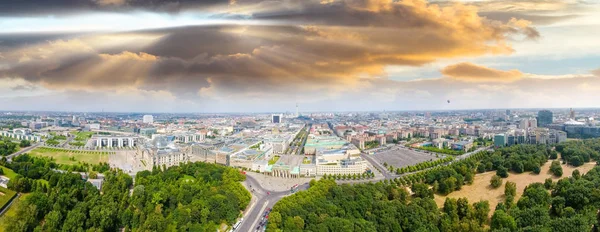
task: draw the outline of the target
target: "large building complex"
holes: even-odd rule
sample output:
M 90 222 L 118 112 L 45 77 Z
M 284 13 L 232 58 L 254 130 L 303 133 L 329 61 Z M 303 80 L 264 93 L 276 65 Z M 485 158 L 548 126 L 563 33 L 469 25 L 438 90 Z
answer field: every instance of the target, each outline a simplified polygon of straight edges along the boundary
M 178 147 L 175 143 L 175 138 L 172 136 L 157 136 L 153 139 L 148 141 L 138 148 L 136 154 L 136 158 L 140 159 L 146 166 L 147 169 L 150 169 L 154 166 L 164 166 L 168 167 L 181 164 L 180 163 L 189 161 L 190 149 L 189 147 Z
M 95 146 L 95 147 L 100 148 L 113 148 L 136 147 L 141 140 L 137 137 L 129 136 L 124 136 L 102 135 L 96 135 L 92 137 L 92 139 Z
M 29 129 L 15 129 L 11 131 L 0 131 L 0 136 L 6 137 L 19 140 L 26 140 L 38 142 L 41 141 L 41 137 L 33 134 L 31 130 Z

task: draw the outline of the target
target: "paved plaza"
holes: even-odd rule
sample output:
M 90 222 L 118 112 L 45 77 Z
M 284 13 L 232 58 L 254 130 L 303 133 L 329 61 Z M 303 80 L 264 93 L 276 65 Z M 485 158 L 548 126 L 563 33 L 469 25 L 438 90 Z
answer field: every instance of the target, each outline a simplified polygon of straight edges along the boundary
M 256 179 L 261 185 L 265 189 L 271 191 L 285 191 L 290 190 L 290 188 L 296 184 L 301 185 L 308 182 L 315 178 L 289 178 L 275 177 L 262 174 L 253 172 L 247 172 L 247 175 L 249 175 Z
M 443 155 L 439 155 L 439 158 L 435 154 L 422 152 L 419 152 L 402 147 L 394 147 L 394 148 L 380 152 L 371 155 L 377 162 L 382 163 L 386 163 L 395 167 L 404 167 L 412 165 L 426 161 L 434 160 L 444 157 Z

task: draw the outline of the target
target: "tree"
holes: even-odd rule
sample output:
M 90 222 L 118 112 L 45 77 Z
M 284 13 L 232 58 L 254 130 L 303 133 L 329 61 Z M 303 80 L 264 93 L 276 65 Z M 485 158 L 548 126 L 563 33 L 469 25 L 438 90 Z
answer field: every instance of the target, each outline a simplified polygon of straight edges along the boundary
M 478 221 L 480 225 L 483 225 L 487 223 L 489 210 L 490 210 L 489 202 L 487 201 L 480 201 L 473 204 L 473 206 L 475 211 L 474 215 L 476 220 Z
M 515 231 L 517 227 L 517 225 L 513 217 L 506 213 L 505 211 L 501 210 L 496 210 L 493 215 L 491 220 L 491 224 L 490 226 L 492 230 L 496 230 L 507 229 L 510 231 Z
M 504 178 L 508 177 L 508 172 L 507 168 L 506 168 L 503 166 L 499 166 L 496 173 L 497 176 Z
M 562 176 L 563 172 L 562 167 L 559 161 L 553 161 L 551 164 L 550 168 L 550 172 L 555 176 L 559 177 Z
M 28 147 L 32 144 L 31 143 L 29 140 L 21 140 L 19 145 L 21 148 Z
M 429 187 L 427 184 L 419 183 L 417 183 L 412 185 L 411 190 L 414 194 L 415 197 L 424 198 L 429 198 L 433 199 L 433 192 Z
M 572 177 L 576 180 L 580 179 L 581 177 L 581 175 L 578 169 L 575 169 L 572 173 Z
M 502 178 L 500 176 L 496 175 L 495 175 L 491 178 L 490 183 L 493 188 L 497 188 L 501 186 L 502 184 Z
M 544 183 L 544 187 L 549 190 L 551 190 L 554 186 L 554 184 L 551 178 L 546 178 L 548 179 L 545 179 Z
M 515 196 L 516 194 L 516 184 L 515 182 L 507 181 L 505 184 L 505 189 L 504 194 L 506 195 L 510 195 Z
M 579 156 L 574 156 L 570 158 L 569 159 L 569 164 L 574 166 L 577 167 L 583 165 L 584 163 L 583 159 Z

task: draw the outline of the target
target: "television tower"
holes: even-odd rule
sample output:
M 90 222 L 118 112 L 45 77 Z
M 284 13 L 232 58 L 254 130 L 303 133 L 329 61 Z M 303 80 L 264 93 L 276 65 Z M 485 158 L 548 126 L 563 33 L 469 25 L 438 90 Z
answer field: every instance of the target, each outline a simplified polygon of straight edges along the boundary
M 301 116 L 299 114 L 298 107 L 298 103 L 296 103 L 296 117 L 297 117 Z

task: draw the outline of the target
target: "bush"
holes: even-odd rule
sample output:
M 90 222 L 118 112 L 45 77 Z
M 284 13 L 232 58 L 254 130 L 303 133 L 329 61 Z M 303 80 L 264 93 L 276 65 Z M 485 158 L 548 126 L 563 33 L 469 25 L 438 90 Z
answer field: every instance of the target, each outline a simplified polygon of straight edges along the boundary
M 501 186 L 502 184 L 502 178 L 500 176 L 496 175 L 494 175 L 491 179 L 490 183 L 493 188 L 497 188 Z

